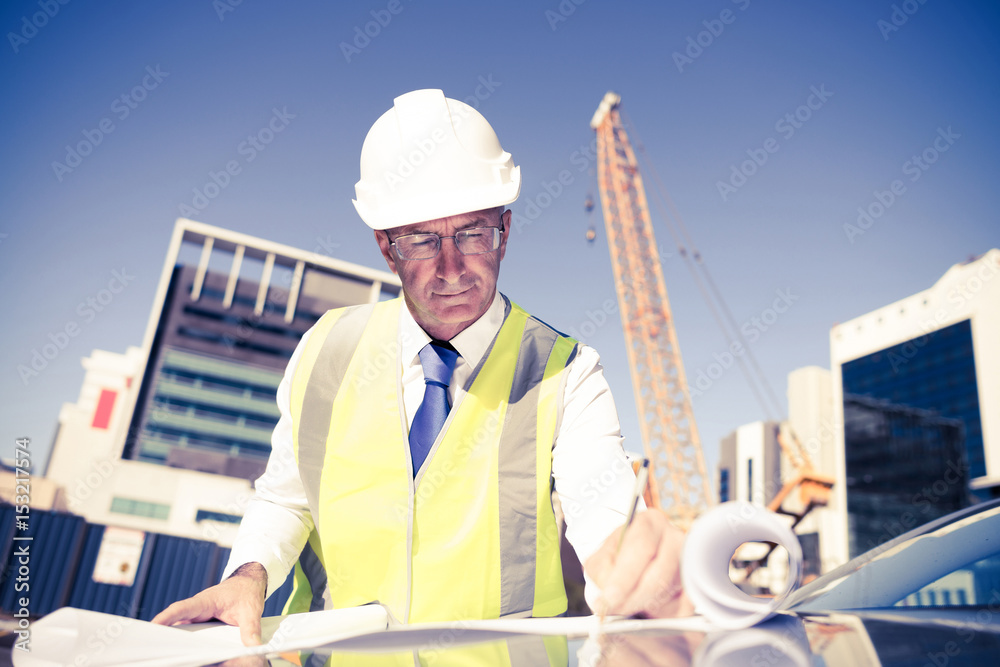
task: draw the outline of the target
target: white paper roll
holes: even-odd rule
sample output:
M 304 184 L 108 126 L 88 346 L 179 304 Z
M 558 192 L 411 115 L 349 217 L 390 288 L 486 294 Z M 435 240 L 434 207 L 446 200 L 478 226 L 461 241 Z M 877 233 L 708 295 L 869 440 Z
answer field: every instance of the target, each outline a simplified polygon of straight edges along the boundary
M 798 586 L 802 564 L 802 550 L 796 535 L 779 517 L 765 508 L 743 501 L 730 501 L 708 511 L 694 522 L 685 541 L 682 564 L 682 579 L 685 590 L 695 606 L 695 611 L 722 629 L 737 629 L 749 627 L 770 617 L 783 601 Z M 789 557 L 788 580 L 784 590 L 772 598 L 757 598 L 742 592 L 729 578 L 729 564 L 737 548 L 745 542 L 775 542 L 787 550 Z

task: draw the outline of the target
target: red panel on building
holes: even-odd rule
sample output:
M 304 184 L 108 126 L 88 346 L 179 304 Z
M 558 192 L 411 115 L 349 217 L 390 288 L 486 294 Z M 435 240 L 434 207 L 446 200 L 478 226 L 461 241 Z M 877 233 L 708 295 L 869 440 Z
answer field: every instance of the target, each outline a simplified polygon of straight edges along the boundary
M 107 429 L 109 425 L 111 415 L 117 395 L 117 391 L 103 389 L 100 396 L 94 416 L 92 424 L 93 428 Z

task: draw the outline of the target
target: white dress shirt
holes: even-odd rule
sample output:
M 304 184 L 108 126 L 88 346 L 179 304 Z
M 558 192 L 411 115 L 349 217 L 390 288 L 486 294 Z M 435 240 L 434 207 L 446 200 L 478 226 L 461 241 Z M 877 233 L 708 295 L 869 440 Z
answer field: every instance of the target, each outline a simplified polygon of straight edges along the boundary
M 552 473 L 556 492 L 566 519 L 566 535 L 582 563 L 599 548 L 611 532 L 623 523 L 631 500 L 635 479 L 623 448 L 617 411 L 596 350 L 581 344 L 568 369 L 562 413 L 553 450 Z M 276 394 L 281 415 L 272 435 L 272 452 L 264 474 L 255 482 L 256 491 L 244 514 L 223 579 L 244 562 L 261 562 L 268 574 L 267 596 L 280 586 L 297 560 L 313 524 L 293 450 L 289 384 L 311 330 L 304 335 L 291 358 Z M 452 406 L 465 394 L 467 382 L 503 323 L 505 306 L 499 291 L 485 314 L 450 341 L 460 355 L 448 390 Z M 408 425 L 421 402 L 425 386 L 418 352 L 430 339 L 404 305 L 400 310 L 399 343 L 404 408 Z

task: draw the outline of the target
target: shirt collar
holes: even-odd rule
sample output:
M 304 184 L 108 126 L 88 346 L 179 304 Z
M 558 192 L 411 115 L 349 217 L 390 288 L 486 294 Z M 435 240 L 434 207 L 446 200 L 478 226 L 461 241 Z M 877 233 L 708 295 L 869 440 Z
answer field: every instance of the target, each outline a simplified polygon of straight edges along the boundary
M 504 299 L 497 290 L 491 304 L 480 318 L 449 341 L 456 349 L 464 362 L 474 368 L 479 364 L 502 325 L 505 313 Z M 419 364 L 418 353 L 432 338 L 416 323 L 404 301 L 400 313 L 399 335 L 401 356 L 405 367 Z

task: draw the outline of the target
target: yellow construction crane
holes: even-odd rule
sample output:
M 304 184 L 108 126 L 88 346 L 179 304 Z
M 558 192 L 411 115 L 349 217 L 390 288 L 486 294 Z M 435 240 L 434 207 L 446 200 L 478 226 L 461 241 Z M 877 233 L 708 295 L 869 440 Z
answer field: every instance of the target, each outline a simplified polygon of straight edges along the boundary
M 590 122 L 597 135 L 597 177 L 635 397 L 639 414 L 641 436 L 650 465 L 650 490 L 653 503 L 667 511 L 675 522 L 685 529 L 708 505 L 712 496 L 690 398 L 641 174 L 618 110 L 620 96 L 608 92 Z

